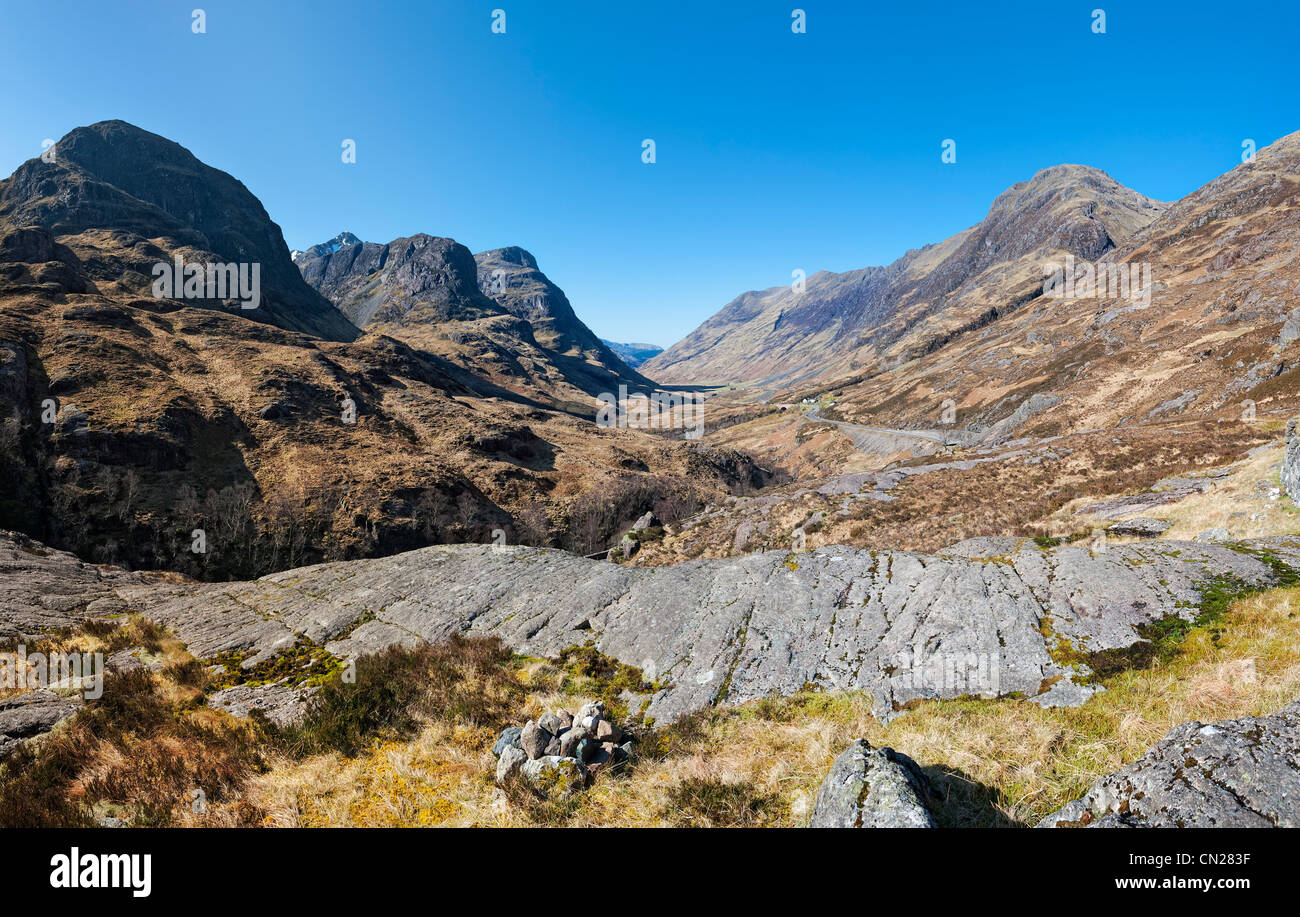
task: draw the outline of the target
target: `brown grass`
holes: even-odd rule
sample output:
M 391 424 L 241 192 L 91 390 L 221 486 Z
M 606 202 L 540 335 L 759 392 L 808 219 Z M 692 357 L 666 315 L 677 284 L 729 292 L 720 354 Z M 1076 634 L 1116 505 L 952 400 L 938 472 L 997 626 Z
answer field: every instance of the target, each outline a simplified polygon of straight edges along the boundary
M 999 826 L 1030 824 L 1084 792 L 1094 780 L 1135 760 L 1177 723 L 1261 714 L 1276 710 L 1300 694 L 1300 589 L 1281 589 L 1238 601 L 1217 629 L 1194 629 L 1171 660 L 1104 679 L 1107 690 L 1080 708 L 1045 710 L 1020 699 L 927 702 L 884 726 L 871 715 L 868 696 L 809 693 L 710 710 L 664 729 L 639 734 L 640 760 L 631 768 L 603 776 L 573 803 L 543 804 L 502 792 L 493 785 L 492 729 L 438 717 L 409 742 L 376 741 L 356 759 L 324 754 L 299 762 L 282 761 L 254 783 L 256 804 L 278 825 L 625 826 L 793 826 L 806 824 L 815 793 L 835 756 L 857 737 L 910 754 L 924 768 L 942 800 L 935 815 L 941 824 Z M 515 721 L 589 698 L 591 685 L 569 683 L 551 662 L 521 662 L 517 675 L 528 696 Z

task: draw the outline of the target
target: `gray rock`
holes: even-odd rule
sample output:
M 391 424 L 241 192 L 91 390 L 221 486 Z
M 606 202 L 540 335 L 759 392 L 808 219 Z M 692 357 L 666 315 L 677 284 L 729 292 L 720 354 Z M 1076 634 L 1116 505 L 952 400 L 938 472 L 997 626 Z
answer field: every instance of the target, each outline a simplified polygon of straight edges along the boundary
M 561 741 L 560 737 L 552 736 L 547 745 L 545 751 L 545 756 L 559 756 L 561 753 Z
M 588 776 L 586 768 L 575 759 L 556 756 L 545 756 L 540 758 L 524 762 L 520 770 L 523 777 L 542 795 L 550 798 L 571 796 L 583 790 L 587 784 Z
M 1223 575 L 1262 587 L 1279 582 L 1272 565 L 1221 544 L 1166 541 L 1112 545 L 1098 552 L 1083 542 L 1042 549 L 1031 540 L 997 539 L 999 550 L 986 550 L 975 540 L 936 555 L 827 546 L 799 554 L 794 565 L 779 551 L 653 568 L 624 567 L 548 549 L 470 545 L 436 546 L 382 558 L 319 564 L 242 583 L 149 583 L 107 568 L 91 577 L 71 555 L 33 556 L 0 532 L 0 635 L 35 623 L 76 621 L 89 600 L 111 594 L 174 631 L 201 660 L 227 650 L 243 651 L 245 660 L 268 659 L 306 637 L 347 658 L 418 640 L 440 641 L 455 633 L 497 637 L 517 652 L 546 657 L 588 643 L 619 662 L 657 672 L 661 686 L 636 712 L 664 723 L 716 703 L 725 685 L 727 704 L 798 691 L 810 682 L 828 690 L 865 690 L 880 718 L 896 716 L 912 702 L 927 698 L 1021 693 L 1035 700 L 1052 686 L 1087 675 L 1053 661 L 1051 650 L 1059 638 L 1086 652 L 1127 647 L 1141 639 L 1136 629 L 1166 615 L 1196 616 L 1201 584 Z M 1242 542 L 1300 569 L 1300 537 L 1279 536 Z
M 493 754 L 499 758 L 503 751 L 507 746 L 511 746 L 522 749 L 520 737 L 523 728 L 511 726 L 506 728 L 501 732 L 493 746 Z
M 573 726 L 574 722 L 573 715 L 566 711 L 560 709 L 556 715 L 559 721 L 561 730 L 567 729 Z M 557 730 L 557 734 L 559 734 L 559 730 Z
M 305 714 L 310 698 L 318 689 L 310 687 L 299 687 L 282 684 L 238 685 L 215 692 L 208 699 L 208 705 L 237 717 L 247 717 L 255 710 L 262 711 L 271 722 L 281 726 L 288 726 L 300 721 Z
M 1115 523 L 1107 527 L 1106 531 L 1114 535 L 1132 536 L 1152 538 L 1159 536 L 1173 525 L 1172 521 L 1146 517 L 1138 517 Z
M 551 734 L 540 726 L 536 721 L 528 720 L 520 733 L 520 747 L 530 759 L 538 759 L 546 754 L 546 750 L 552 738 Z
M 647 512 L 637 519 L 632 526 L 631 531 L 642 531 L 658 524 L 659 523 L 653 512 Z
M 1155 747 L 1131 765 L 1096 782 L 1086 795 L 1040 821 L 1038 827 L 1300 827 L 1300 702 L 1295 702 L 1277 713 L 1261 717 L 1248 717 L 1206 725 L 1197 721 L 1176 725 Z
M 558 735 L 562 725 L 559 717 L 554 714 L 547 713 L 538 718 L 537 725 L 552 735 Z
M 497 762 L 496 779 L 497 785 L 504 785 L 513 777 L 519 774 L 523 766 L 528 760 L 524 752 L 514 745 L 506 745 L 503 749 Z
M 1294 503 L 1300 505 L 1300 435 L 1297 431 L 1297 423 L 1300 418 L 1293 418 L 1286 423 L 1285 448 L 1281 471 L 1281 480 L 1283 487 Z
M 889 748 L 876 749 L 860 738 L 837 758 L 818 792 L 810 823 L 810 827 L 931 828 L 936 826 L 925 800 L 931 793 L 928 782 L 921 770 L 910 758 Z
M 39 689 L 0 700 L 0 758 L 4 758 L 26 740 L 48 733 L 57 725 L 77 712 L 82 702 L 75 696 L 65 697 L 46 689 Z
M 1195 536 L 1193 540 L 1198 543 L 1215 542 L 1225 541 L 1230 538 L 1230 534 L 1226 528 L 1216 527 L 1200 533 Z
M 578 745 L 583 741 L 589 738 L 589 733 L 584 727 L 576 726 L 565 731 L 560 737 L 560 755 L 564 757 L 576 757 Z

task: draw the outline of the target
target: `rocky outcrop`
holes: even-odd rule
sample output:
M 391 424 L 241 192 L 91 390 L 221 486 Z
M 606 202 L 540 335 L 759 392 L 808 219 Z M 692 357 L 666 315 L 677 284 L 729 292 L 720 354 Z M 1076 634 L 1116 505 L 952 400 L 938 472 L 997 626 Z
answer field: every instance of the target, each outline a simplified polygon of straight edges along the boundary
M 866 740 L 859 739 L 837 758 L 817 794 L 810 823 L 811 827 L 843 828 L 850 827 L 881 828 L 936 828 L 926 800 L 934 794 L 925 775 L 912 759 L 889 748 L 874 749 Z
M 1112 535 L 1151 538 L 1157 537 L 1170 528 L 1174 524 L 1170 521 L 1148 517 L 1137 517 L 1112 524 L 1105 530 Z
M 6 756 L 27 740 L 49 732 L 59 723 L 75 714 L 81 705 L 80 699 L 74 696 L 63 696 L 51 690 L 41 689 L 0 700 L 0 760 Z
M 175 630 L 199 658 L 237 650 L 248 667 L 308 639 L 340 657 L 354 657 L 414 639 L 440 640 L 454 633 L 497 635 L 518 652 L 550 657 L 573 645 L 591 645 L 661 684 L 653 695 L 629 699 L 629 710 L 665 721 L 708 706 L 796 692 L 805 686 L 870 692 L 876 714 L 886 719 L 927 698 L 1020 693 L 1044 705 L 1077 704 L 1096 691 L 1077 655 L 1129 646 L 1142 640 L 1137 628 L 1168 615 L 1196 617 L 1203 583 L 1219 577 L 1264 587 L 1280 581 L 1276 566 L 1300 568 L 1300 537 L 1277 537 L 1231 545 L 1167 542 L 1115 545 L 1097 553 L 1080 544 L 1043 549 L 1027 539 L 993 538 L 965 541 L 937 555 L 827 547 L 804 553 L 771 552 L 657 568 L 624 567 L 547 549 L 461 545 L 426 548 L 390 557 L 316 565 L 239 583 L 122 584 L 111 589 L 116 599 Z M 24 608 L 42 606 L 38 595 L 14 594 Z M 1067 640 L 1070 658 L 1055 658 Z
M 384 243 L 362 242 L 347 232 L 295 255 L 295 261 L 307 282 L 332 301 L 356 325 L 441 351 L 471 369 L 505 381 L 526 379 L 544 387 L 549 379 L 563 379 L 576 390 L 591 395 L 617 391 L 620 383 L 647 389 L 652 384 L 630 369 L 599 340 L 577 316 L 564 293 L 539 270 L 532 254 L 514 246 L 473 255 L 454 239 L 418 234 Z
M 1274 714 L 1205 724 L 1195 721 L 1176 726 L 1154 748 L 1133 764 L 1096 782 L 1086 795 L 1042 820 L 1037 827 L 1300 827 L 1300 701 Z
M 1296 431 L 1300 419 L 1294 418 L 1286 423 L 1285 451 L 1281 471 L 1281 481 L 1286 492 L 1293 502 L 1300 506 L 1300 432 Z

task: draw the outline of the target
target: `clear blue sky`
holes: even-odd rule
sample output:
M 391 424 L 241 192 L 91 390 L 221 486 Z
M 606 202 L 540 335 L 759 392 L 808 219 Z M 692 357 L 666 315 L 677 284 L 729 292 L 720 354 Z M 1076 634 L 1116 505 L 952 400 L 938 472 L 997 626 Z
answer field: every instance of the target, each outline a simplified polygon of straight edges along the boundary
M 1300 5 L 1295 0 L 1238 2 L 924 2 L 534 2 L 391 2 L 250 0 L 0 2 L 0 172 L 7 173 L 74 126 L 117 117 L 178 141 L 205 161 L 242 179 L 282 227 L 290 247 L 301 248 L 346 229 L 375 242 L 421 231 L 454 237 L 476 251 L 515 243 L 530 249 L 593 330 L 606 338 L 672 344 L 741 291 L 789 282 L 791 270 L 846 270 L 884 262 L 978 222 L 997 193 L 1048 165 L 1069 161 L 1094 165 L 1149 196 L 1174 200 L 1238 163 L 1244 137 L 1264 145 L 1300 127 Z M 807 11 L 807 35 L 791 33 L 791 9 Z M 1107 35 L 1092 34 L 1090 12 L 1106 9 Z M 939 161 L 944 138 L 957 140 L 957 164 Z M 207 34 L 191 33 L 191 9 L 207 12 Z M 492 8 L 506 9 L 506 34 L 491 33 Z M 340 162 L 343 139 L 357 141 L 357 164 Z M 644 137 L 658 144 L 655 165 L 640 161 Z

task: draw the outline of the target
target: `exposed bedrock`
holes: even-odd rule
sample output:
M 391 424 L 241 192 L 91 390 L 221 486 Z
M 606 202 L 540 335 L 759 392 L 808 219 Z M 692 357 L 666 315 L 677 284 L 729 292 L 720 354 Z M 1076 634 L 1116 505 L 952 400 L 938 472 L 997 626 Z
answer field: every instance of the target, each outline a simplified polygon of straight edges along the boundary
M 515 650 L 545 657 L 575 644 L 592 644 L 603 653 L 640 668 L 660 689 L 632 707 L 663 722 L 712 704 L 794 692 L 806 686 L 869 691 L 877 714 L 886 719 L 921 698 L 1021 694 L 1045 705 L 1078 704 L 1096 690 L 1078 654 L 1130 646 L 1141 639 L 1136 628 L 1167 615 L 1197 616 L 1201 585 L 1221 576 L 1254 586 L 1274 585 L 1285 567 L 1300 568 L 1300 537 L 1273 537 L 1232 545 L 1167 541 L 1118 545 L 1097 552 L 1082 544 L 1044 549 L 1025 539 L 994 538 L 965 541 L 938 555 L 825 547 L 805 553 L 770 552 L 656 568 L 630 568 L 547 549 L 463 545 L 430 547 L 391 557 L 317 565 L 238 583 L 152 583 L 86 565 L 57 551 L 36 560 L 8 535 L 0 547 L 0 632 L 28 632 L 52 603 L 59 607 L 58 620 L 125 605 L 171 627 L 201 659 L 239 650 L 248 666 L 308 637 L 338 656 L 357 656 L 397 643 L 440 640 L 455 632 L 499 636 Z M 62 562 L 78 575 L 58 578 L 51 565 Z M 79 602 L 80 583 L 97 604 Z

